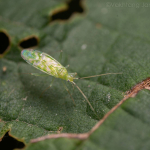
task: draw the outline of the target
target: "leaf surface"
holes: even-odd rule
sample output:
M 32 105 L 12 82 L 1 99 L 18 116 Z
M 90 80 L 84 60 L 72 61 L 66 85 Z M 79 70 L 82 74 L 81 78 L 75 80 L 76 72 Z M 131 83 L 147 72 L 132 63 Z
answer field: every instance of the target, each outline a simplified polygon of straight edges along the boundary
M 94 125 L 112 108 L 123 99 L 125 92 L 129 90 L 136 84 L 149 77 L 149 51 L 150 47 L 149 36 L 149 7 L 145 7 L 148 2 L 138 1 L 114 1 L 110 2 L 94 0 L 94 1 L 87 0 L 83 3 L 86 11 L 84 15 L 77 13 L 67 22 L 61 23 L 59 21 L 48 24 L 50 13 L 57 8 L 61 9 L 65 2 L 60 0 L 54 1 L 50 0 L 38 1 L 0 1 L 0 31 L 5 31 L 10 38 L 10 49 L 0 60 L 0 137 L 2 138 L 6 132 L 10 130 L 10 135 L 16 138 L 20 141 L 24 141 L 27 145 L 26 149 L 30 150 L 37 149 L 84 149 L 119 150 L 150 149 L 149 141 L 150 129 L 149 125 L 150 121 L 150 109 L 149 90 L 142 90 L 136 97 L 130 99 L 125 102 L 105 120 L 103 124 L 89 136 L 86 140 L 66 138 L 50 139 L 31 144 L 30 140 L 50 134 L 57 133 L 59 127 L 63 127 L 62 133 L 85 133 L 91 130 Z M 18 46 L 21 41 L 32 36 L 36 37 L 39 43 L 36 49 L 45 52 L 61 62 L 65 66 L 70 65 L 67 72 L 77 72 L 79 77 L 108 73 L 123 73 L 116 75 L 110 75 L 88 79 L 74 80 L 88 98 L 98 116 L 95 115 L 79 91 L 68 82 L 65 83 L 73 97 L 76 105 L 75 107 L 68 93 L 65 89 L 60 79 L 55 79 L 53 86 L 46 91 L 41 95 L 41 94 L 51 83 L 53 77 L 42 77 L 32 76 L 27 73 L 39 73 L 41 72 L 26 63 L 20 56 L 21 48 Z M 63 59 L 59 60 L 59 51 L 63 49 Z M 6 72 L 2 69 L 6 66 Z

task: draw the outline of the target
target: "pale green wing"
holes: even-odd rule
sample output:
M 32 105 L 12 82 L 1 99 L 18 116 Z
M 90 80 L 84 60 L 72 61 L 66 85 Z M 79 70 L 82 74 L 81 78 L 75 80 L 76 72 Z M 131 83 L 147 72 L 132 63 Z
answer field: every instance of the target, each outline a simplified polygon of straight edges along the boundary
M 45 53 L 35 50 L 29 49 L 25 50 L 23 50 L 21 54 L 22 58 L 28 63 L 38 69 L 47 74 L 51 75 L 55 77 L 60 78 L 60 73 L 62 77 L 67 71 L 66 68 L 62 66 L 59 62 L 49 55 Z

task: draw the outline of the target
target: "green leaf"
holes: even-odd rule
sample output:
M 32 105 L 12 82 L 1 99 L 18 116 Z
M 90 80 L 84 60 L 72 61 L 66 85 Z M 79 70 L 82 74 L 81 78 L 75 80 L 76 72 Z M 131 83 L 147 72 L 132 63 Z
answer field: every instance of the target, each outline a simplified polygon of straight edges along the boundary
M 0 137 L 1 139 L 8 130 L 10 135 L 19 140 L 25 142 L 26 146 L 25 149 L 31 150 L 36 149 L 84 149 L 119 150 L 150 149 L 149 139 L 150 137 L 149 119 L 150 109 L 149 90 L 144 90 L 139 93 L 134 98 L 130 98 L 125 102 L 115 111 L 108 116 L 108 118 L 104 118 L 104 123 L 95 130 L 91 130 L 107 113 L 123 99 L 125 92 L 130 90 L 136 84 L 149 77 L 149 51 L 150 47 L 149 36 L 149 7 L 148 2 L 138 1 L 113 1 L 109 2 L 96 0 L 94 1 L 87 0 L 82 4 L 85 8 L 85 16 L 78 13 L 62 23 L 58 21 L 48 24 L 52 13 L 63 8 L 67 5 L 64 0 L 54 1 L 50 0 L 28 1 L 6 1 L 0 1 L 0 32 L 5 32 L 10 39 L 10 47 L 0 60 Z M 42 73 L 26 63 L 20 56 L 21 48 L 19 44 L 30 37 L 34 37 L 39 43 L 36 49 L 45 52 L 58 60 L 60 51 L 63 50 L 63 57 L 61 62 L 63 66 L 71 65 L 68 69 L 69 72 L 77 72 L 79 77 L 89 76 L 107 73 L 122 73 L 122 74 L 102 76 L 89 79 L 75 80 L 76 83 L 87 97 L 94 108 L 97 116 L 93 112 L 80 92 L 67 81 L 66 84 L 74 99 L 76 106 L 74 106 L 71 98 L 60 80 L 56 78 L 52 87 L 48 89 L 41 95 L 41 94 L 51 83 L 53 77 L 49 76 L 50 77 L 31 76 L 30 73 Z M 41 137 L 47 137 L 48 134 L 57 134 L 59 127 L 63 127 L 62 136 L 65 132 L 68 138 L 57 138 L 47 139 L 32 143 L 31 140 Z M 89 136 L 82 139 L 80 138 L 76 139 L 69 136 L 73 133 Z

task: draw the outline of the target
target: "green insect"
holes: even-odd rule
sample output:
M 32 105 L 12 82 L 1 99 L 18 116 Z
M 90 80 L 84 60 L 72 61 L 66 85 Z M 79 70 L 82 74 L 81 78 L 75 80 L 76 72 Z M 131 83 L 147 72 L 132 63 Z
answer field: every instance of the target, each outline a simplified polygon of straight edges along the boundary
M 89 101 L 85 95 L 81 90 L 76 84 L 77 83 L 73 82 L 74 79 L 78 79 L 89 78 L 98 76 L 107 75 L 105 74 L 104 74 L 92 76 L 80 78 L 75 78 L 75 77 L 77 73 L 68 73 L 67 69 L 59 63 L 59 62 L 49 55 L 45 53 L 36 50 L 28 49 L 24 49 L 26 50 L 22 50 L 21 55 L 24 60 L 31 65 L 45 73 L 49 75 L 53 76 L 57 78 L 60 78 L 69 82 L 70 82 L 77 87 L 77 88 L 86 100 L 88 103 L 93 112 L 95 113 L 94 109 Z M 42 76 L 41 74 L 33 73 L 31 73 L 31 75 L 38 76 Z M 68 89 L 64 83 L 64 85 L 66 89 L 70 95 L 72 99 L 73 99 Z M 119 73 L 106 73 L 109 74 L 121 74 Z M 52 86 L 52 85 L 53 84 L 49 85 Z

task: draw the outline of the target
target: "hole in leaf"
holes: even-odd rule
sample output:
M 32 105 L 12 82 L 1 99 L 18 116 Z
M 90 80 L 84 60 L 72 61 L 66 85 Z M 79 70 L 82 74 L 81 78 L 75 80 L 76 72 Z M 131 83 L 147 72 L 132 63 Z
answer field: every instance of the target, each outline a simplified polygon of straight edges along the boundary
M 0 150 L 11 150 L 19 148 L 22 148 L 26 145 L 22 142 L 20 142 L 13 138 L 14 137 L 9 136 L 8 132 L 7 132 L 2 139 L 2 141 L 0 143 Z
M 4 54 L 4 51 L 5 53 L 10 45 L 10 41 L 8 36 L 5 32 L 1 31 L 0 32 L 0 55 Z
M 38 38 L 36 37 L 29 37 L 27 38 L 22 40 L 19 44 L 20 47 L 24 49 L 27 48 L 29 48 L 34 47 L 38 45 Z
M 60 11 L 54 10 L 54 13 L 53 11 L 52 15 L 50 19 L 50 22 L 52 22 L 56 20 L 66 20 L 70 18 L 74 13 L 83 13 L 83 11 L 84 11 L 82 6 L 81 3 L 83 0 L 71 0 L 67 2 L 66 3 L 66 8 L 68 9 L 62 10 L 60 8 Z

